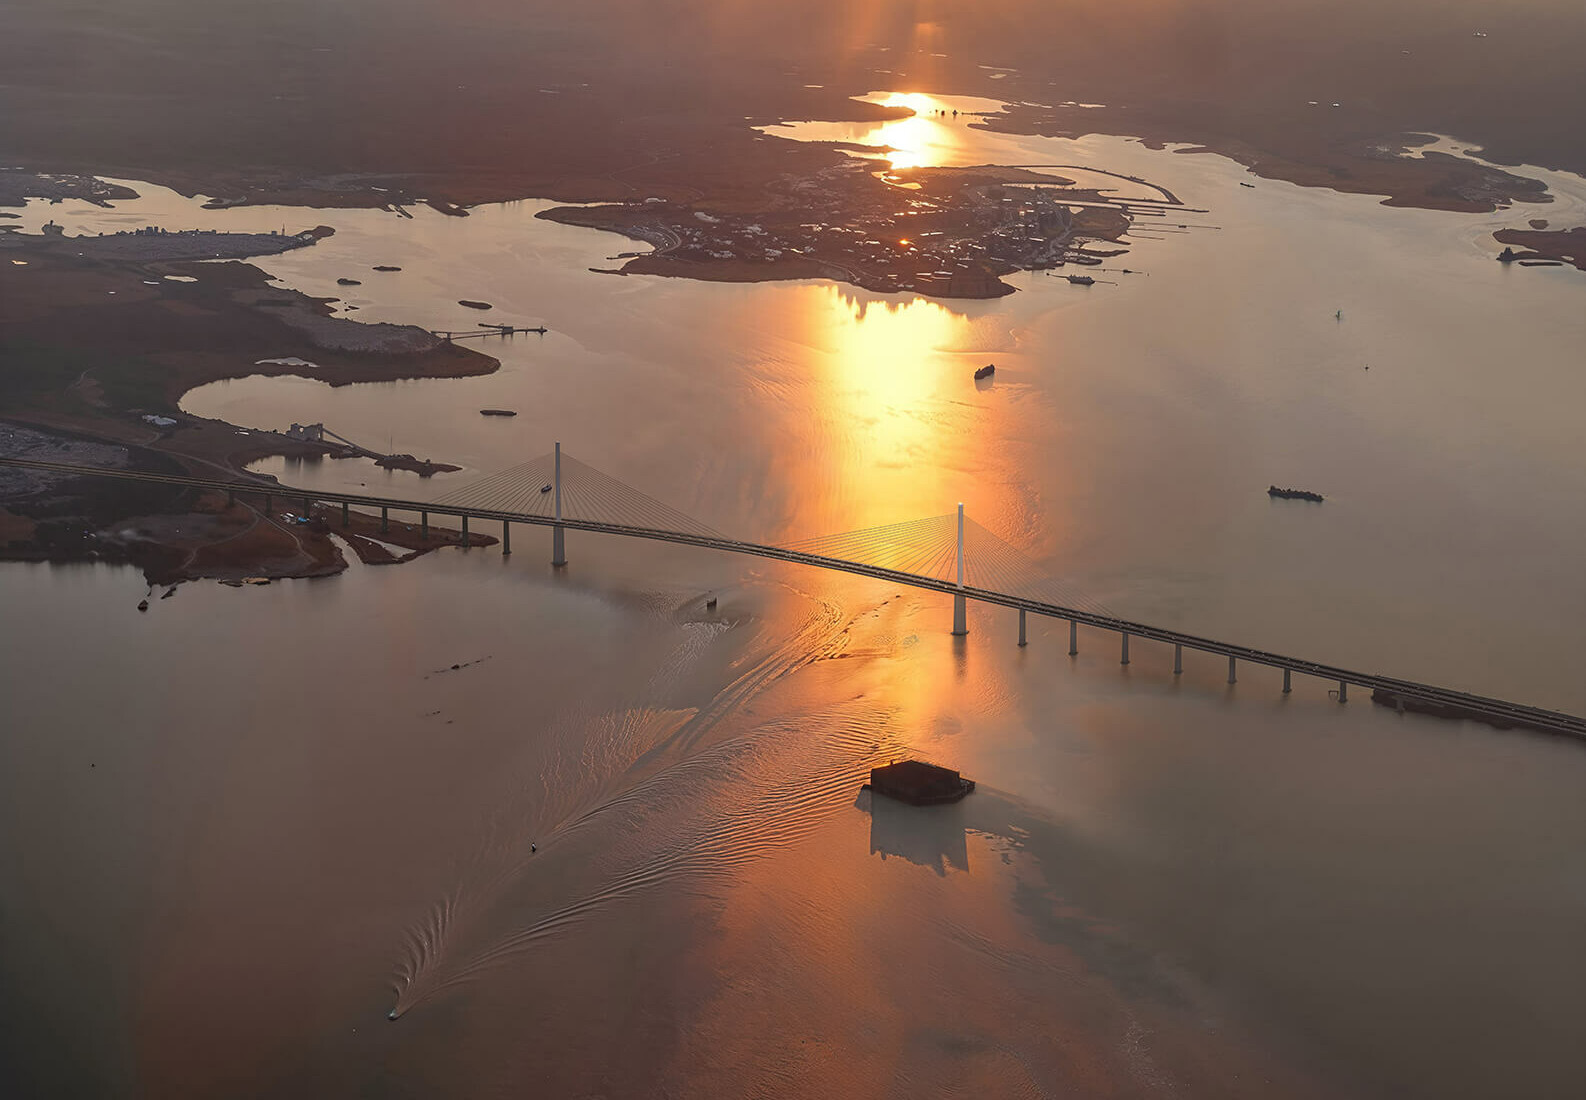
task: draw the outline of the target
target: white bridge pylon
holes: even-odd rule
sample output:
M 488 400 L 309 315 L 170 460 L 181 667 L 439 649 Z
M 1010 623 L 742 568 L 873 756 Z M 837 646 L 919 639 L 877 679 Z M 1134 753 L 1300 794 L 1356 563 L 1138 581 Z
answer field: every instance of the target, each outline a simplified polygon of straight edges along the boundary
M 557 450 L 462 487 L 436 499 L 434 503 L 456 507 L 514 513 L 550 519 L 573 519 L 648 530 L 688 533 L 708 537 L 722 537 L 718 531 L 563 452 L 558 443 Z
M 954 513 L 895 523 L 784 544 L 785 549 L 889 570 L 965 587 L 1023 597 L 1111 616 L 1111 610 L 1048 572 L 1029 556 L 966 515 L 961 504 Z M 963 614 L 964 596 L 955 595 L 955 634 L 968 633 Z

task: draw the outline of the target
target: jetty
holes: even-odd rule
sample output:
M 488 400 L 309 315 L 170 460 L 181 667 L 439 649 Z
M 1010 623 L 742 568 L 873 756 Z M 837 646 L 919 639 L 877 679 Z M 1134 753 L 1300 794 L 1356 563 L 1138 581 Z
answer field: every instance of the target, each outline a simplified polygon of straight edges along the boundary
M 544 325 L 536 326 L 518 326 L 481 323 L 478 329 L 470 330 L 430 330 L 431 334 L 447 342 L 459 340 L 495 336 L 507 337 L 521 333 L 530 333 L 544 335 L 549 331 Z

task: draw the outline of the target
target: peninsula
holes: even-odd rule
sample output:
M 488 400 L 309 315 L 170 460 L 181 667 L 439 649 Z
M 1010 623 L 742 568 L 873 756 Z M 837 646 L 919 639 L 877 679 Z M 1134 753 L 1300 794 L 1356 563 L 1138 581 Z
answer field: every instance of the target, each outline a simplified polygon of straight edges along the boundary
M 186 391 L 215 380 L 261 374 L 300 374 L 336 385 L 407 378 L 477 376 L 497 369 L 497 360 L 412 326 L 362 323 L 335 316 L 325 301 L 271 285 L 265 272 L 241 262 L 192 262 L 187 240 L 233 256 L 310 246 L 329 231 L 318 229 L 295 235 L 139 233 L 102 237 L 0 233 L 0 357 L 9 365 L 0 375 L 0 454 L 171 473 L 244 478 L 247 464 L 272 455 L 341 457 L 355 452 L 337 443 L 249 429 L 184 414 L 178 404 Z M 253 503 L 170 489 L 133 488 L 86 479 L 0 469 L 0 558 L 131 561 L 159 584 L 198 577 L 317 576 L 346 568 L 341 549 L 315 517 L 263 512 Z M 393 561 L 457 541 L 458 533 L 432 526 L 426 540 L 397 529 L 374 538 L 354 524 L 344 542 L 369 563 Z M 401 455 L 385 457 L 385 465 L 426 475 L 453 466 Z

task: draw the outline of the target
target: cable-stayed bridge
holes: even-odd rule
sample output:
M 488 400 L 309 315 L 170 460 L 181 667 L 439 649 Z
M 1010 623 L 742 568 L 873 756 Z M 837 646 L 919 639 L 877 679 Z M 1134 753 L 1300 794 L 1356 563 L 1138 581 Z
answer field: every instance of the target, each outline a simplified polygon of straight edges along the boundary
M 1070 656 L 1078 653 L 1078 627 L 1082 625 L 1119 635 L 1121 664 L 1129 664 L 1131 638 L 1173 646 L 1175 675 L 1181 674 L 1184 649 L 1227 657 L 1229 684 L 1236 683 L 1239 661 L 1282 671 L 1282 692 L 1289 693 L 1295 673 L 1336 684 L 1339 703 L 1346 702 L 1350 685 L 1385 693 L 1403 707 L 1586 738 L 1586 718 L 1380 674 L 1357 671 L 1126 620 L 1042 571 L 1021 552 L 965 516 L 961 504 L 956 513 L 775 546 L 729 537 L 563 452 L 558 444 L 554 452 L 427 501 L 288 487 L 271 480 L 220 480 L 0 457 L 0 464 L 63 474 L 155 482 L 260 498 L 267 515 L 275 500 L 300 504 L 305 515 L 317 504 L 340 504 L 344 526 L 353 507 L 379 512 L 382 530 L 387 530 L 391 511 L 419 514 L 421 533 L 427 534 L 430 514 L 459 518 L 464 548 L 469 544 L 469 520 L 501 523 L 501 552 L 510 555 L 513 524 L 552 527 L 552 564 L 566 565 L 565 531 L 573 530 L 678 543 L 850 573 L 953 596 L 955 635 L 967 634 L 966 604 L 970 599 L 1018 611 L 1018 644 L 1026 645 L 1029 613 L 1068 621 Z

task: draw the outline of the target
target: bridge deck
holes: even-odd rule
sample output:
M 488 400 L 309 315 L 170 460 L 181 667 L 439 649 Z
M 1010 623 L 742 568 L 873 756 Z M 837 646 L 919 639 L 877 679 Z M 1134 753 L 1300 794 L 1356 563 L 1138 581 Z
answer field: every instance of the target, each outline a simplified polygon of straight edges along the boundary
M 67 474 L 157 482 L 217 491 L 246 492 L 317 501 L 580 530 L 683 544 L 834 570 L 1020 610 L 1261 665 L 1288 670 L 1328 681 L 1388 691 L 1405 698 L 1455 708 L 1492 720 L 1586 739 L 1586 718 L 1384 675 L 1324 664 L 1002 592 L 957 585 L 952 582 L 876 566 L 710 534 L 627 526 L 615 523 L 546 516 L 333 491 L 300 489 L 271 481 L 234 481 L 75 466 L 68 464 L 0 457 L 0 464 Z

